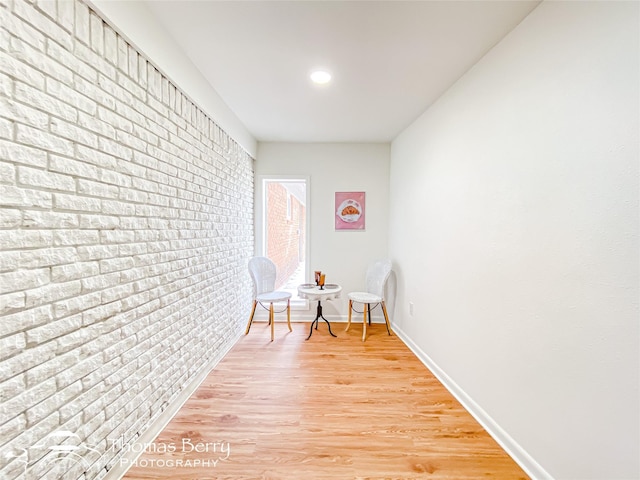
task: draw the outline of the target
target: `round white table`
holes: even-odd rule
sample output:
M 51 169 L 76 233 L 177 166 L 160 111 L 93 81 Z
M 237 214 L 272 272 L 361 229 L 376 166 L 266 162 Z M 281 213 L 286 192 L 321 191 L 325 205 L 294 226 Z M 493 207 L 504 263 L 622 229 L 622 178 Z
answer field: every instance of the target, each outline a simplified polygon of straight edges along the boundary
M 328 325 L 328 329 L 331 336 L 335 337 L 337 336 L 332 333 L 329 321 L 322 315 L 322 306 L 321 302 L 324 300 L 329 300 L 339 298 L 342 290 L 342 286 L 335 284 L 325 284 L 324 289 L 314 284 L 303 284 L 298 287 L 298 293 L 301 298 L 318 301 L 316 318 L 312 321 L 309 335 L 306 340 L 310 338 L 312 334 L 314 325 L 317 331 L 319 320 L 321 317 Z

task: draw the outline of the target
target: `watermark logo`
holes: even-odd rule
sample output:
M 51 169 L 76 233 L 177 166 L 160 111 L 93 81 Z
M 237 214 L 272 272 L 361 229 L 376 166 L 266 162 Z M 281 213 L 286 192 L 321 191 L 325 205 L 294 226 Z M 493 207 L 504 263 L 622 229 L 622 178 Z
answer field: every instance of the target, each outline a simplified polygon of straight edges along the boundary
M 228 460 L 231 452 L 230 442 L 222 441 L 207 442 L 184 437 L 177 442 L 128 443 L 121 437 L 110 441 L 109 450 L 126 453 L 120 460 L 120 465 L 128 467 L 155 468 L 215 468 L 219 462 Z M 158 454 L 172 454 L 164 457 L 140 456 L 145 453 Z
M 81 471 L 87 471 L 93 463 L 103 455 L 92 446 L 82 441 L 78 435 L 69 431 L 62 430 L 53 432 L 34 445 L 26 449 L 17 449 L 7 455 L 23 465 L 23 477 L 28 479 L 29 469 L 37 464 L 42 471 L 47 473 L 47 478 L 61 478 L 66 473 L 75 468 Z M 93 457 L 90 461 L 89 457 Z
M 123 435 L 116 439 L 107 439 L 107 452 L 101 452 L 93 446 L 82 441 L 81 437 L 71 431 L 61 430 L 48 435 L 36 444 L 26 449 L 21 448 L 3 452 L 5 458 L 12 459 L 23 466 L 21 479 L 40 478 L 45 472 L 48 479 L 61 479 L 71 471 L 86 472 L 105 455 L 111 458 L 118 456 L 120 465 L 127 468 L 133 467 L 150 468 L 170 468 L 174 469 L 191 468 L 216 468 L 219 462 L 228 460 L 231 453 L 231 446 L 229 442 L 223 441 L 206 442 L 185 437 L 175 442 L 127 442 Z

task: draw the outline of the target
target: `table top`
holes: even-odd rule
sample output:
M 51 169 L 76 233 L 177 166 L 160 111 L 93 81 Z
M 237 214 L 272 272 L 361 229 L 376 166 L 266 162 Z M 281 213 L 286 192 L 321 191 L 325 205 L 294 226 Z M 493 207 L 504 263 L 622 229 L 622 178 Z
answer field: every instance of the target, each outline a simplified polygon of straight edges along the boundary
M 325 284 L 324 289 L 321 290 L 319 286 L 312 283 L 310 284 L 303 284 L 298 286 L 298 293 L 300 297 L 312 300 L 328 300 L 336 298 L 339 298 L 342 290 L 341 286 L 337 284 Z

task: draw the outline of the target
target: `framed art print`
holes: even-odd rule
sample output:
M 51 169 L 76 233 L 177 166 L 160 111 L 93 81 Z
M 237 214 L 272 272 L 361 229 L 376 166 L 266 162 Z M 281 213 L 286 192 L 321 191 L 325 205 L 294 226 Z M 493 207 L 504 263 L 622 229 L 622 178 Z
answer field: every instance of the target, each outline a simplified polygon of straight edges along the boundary
M 365 192 L 335 192 L 335 208 L 334 212 L 335 222 L 335 231 L 350 230 L 365 230 Z

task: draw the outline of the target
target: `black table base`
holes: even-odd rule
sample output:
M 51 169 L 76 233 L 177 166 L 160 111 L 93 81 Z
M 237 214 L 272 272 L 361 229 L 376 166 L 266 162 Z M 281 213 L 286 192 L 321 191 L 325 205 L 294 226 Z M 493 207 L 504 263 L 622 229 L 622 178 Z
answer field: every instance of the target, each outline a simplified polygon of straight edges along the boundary
M 336 335 L 332 333 L 330 324 L 328 320 L 322 315 L 322 307 L 321 302 L 322 301 L 318 300 L 317 310 L 317 314 L 315 319 L 313 320 L 311 324 L 309 336 L 305 339 L 308 340 L 312 336 L 314 324 L 315 324 L 315 328 L 317 331 L 318 327 L 319 319 L 321 318 L 327 323 L 329 332 L 331 336 L 336 337 L 338 337 Z

